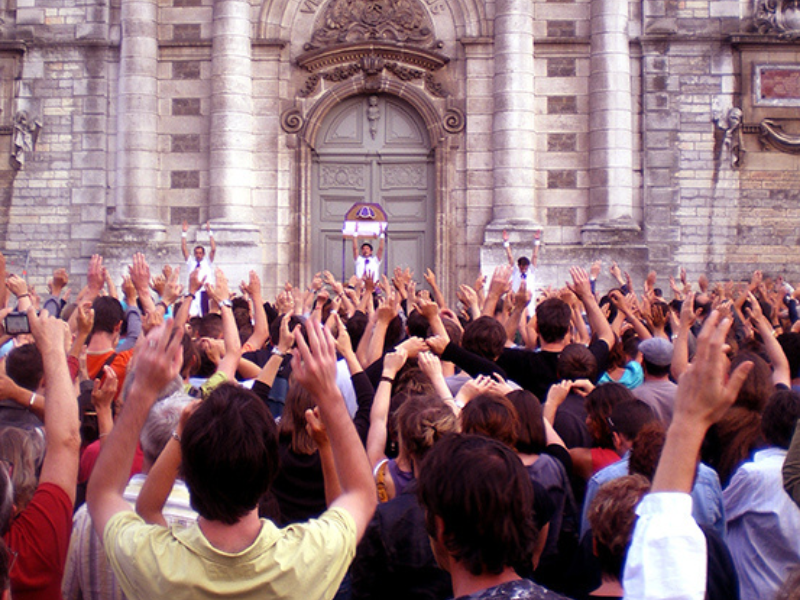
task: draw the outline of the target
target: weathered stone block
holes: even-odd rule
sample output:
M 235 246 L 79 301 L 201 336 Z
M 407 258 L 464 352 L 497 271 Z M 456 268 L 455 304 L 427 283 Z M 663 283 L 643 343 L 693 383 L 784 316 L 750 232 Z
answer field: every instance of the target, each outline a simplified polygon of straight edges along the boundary
M 547 23 L 547 32 L 546 36 L 549 38 L 568 38 L 576 36 L 576 25 L 575 21 L 567 20 L 549 20 Z
M 547 101 L 547 114 L 577 114 L 577 96 L 548 96 Z
M 200 79 L 201 75 L 201 61 L 173 61 L 172 66 L 172 78 L 180 80 L 187 80 Z
M 200 171 L 172 171 L 170 175 L 171 176 L 170 187 L 173 189 L 185 189 L 200 188 Z
M 547 173 L 547 187 L 550 189 L 572 189 L 577 188 L 577 170 L 549 170 Z
M 172 114 L 175 116 L 193 116 L 201 114 L 201 98 L 174 98 L 172 101 Z
M 171 136 L 171 151 L 174 153 L 195 153 L 200 151 L 201 136 L 198 134 L 177 134 Z
M 547 58 L 547 77 L 572 77 L 576 75 L 576 58 Z
M 577 146 L 577 133 L 552 133 L 547 135 L 547 148 L 548 152 L 568 152 L 575 151 Z
M 173 26 L 173 34 L 172 38 L 175 40 L 199 40 L 202 36 L 202 28 L 201 24 L 177 24 Z

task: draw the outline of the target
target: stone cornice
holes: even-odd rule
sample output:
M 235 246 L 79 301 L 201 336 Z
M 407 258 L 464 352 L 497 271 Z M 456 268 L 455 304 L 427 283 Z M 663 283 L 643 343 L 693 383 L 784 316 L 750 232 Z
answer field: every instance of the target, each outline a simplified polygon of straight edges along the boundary
M 388 43 L 366 42 L 338 45 L 307 52 L 297 57 L 297 64 L 308 71 L 313 72 L 331 66 L 356 62 L 367 56 L 375 56 L 388 61 L 398 61 L 419 67 L 427 71 L 435 71 L 446 65 L 449 61 L 448 57 L 432 51 Z

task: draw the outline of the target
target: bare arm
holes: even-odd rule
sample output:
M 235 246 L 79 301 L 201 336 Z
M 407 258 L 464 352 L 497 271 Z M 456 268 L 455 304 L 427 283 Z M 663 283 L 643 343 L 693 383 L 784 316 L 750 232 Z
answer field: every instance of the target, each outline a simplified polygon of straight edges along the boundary
M 220 307 L 225 347 L 225 354 L 217 367 L 217 371 L 225 373 L 229 380 L 234 380 L 236 371 L 241 355 L 241 342 L 232 309 L 229 305 L 229 292 L 227 279 L 221 269 L 215 269 L 215 284 L 213 288 L 206 283 L 206 290 L 209 295 Z
M 339 507 L 347 511 L 354 518 L 358 541 L 362 537 L 373 515 L 377 502 L 370 465 L 336 383 L 336 357 L 335 344 L 330 332 L 319 323 L 309 322 L 306 329 L 309 343 L 305 342 L 299 331 L 295 332 L 296 348 L 292 364 L 293 373 L 299 383 L 304 386 L 316 400 L 322 422 L 327 430 L 338 478 L 342 491 L 341 495 L 332 503 L 332 507 Z
M 209 257 L 209 262 L 212 263 L 214 262 L 217 248 L 213 232 L 210 226 L 210 222 L 206 222 L 206 227 L 209 237 L 210 248 Z
M 404 364 L 407 358 L 407 353 L 402 349 L 398 349 L 384 356 L 383 373 L 376 391 L 370 414 L 370 425 L 367 437 L 367 452 L 369 464 L 373 467 L 385 457 L 384 453 L 387 435 L 386 430 L 388 419 L 392 387 L 392 383 L 397 373 Z
M 33 335 L 42 356 L 45 380 L 45 396 L 44 419 L 46 436 L 46 452 L 39 481 L 56 484 L 67 494 L 71 502 L 74 502 L 78 470 L 80 442 L 78 404 L 70 376 L 64 348 L 64 341 L 67 331 L 65 323 L 48 315 L 45 310 L 38 316 L 32 307 L 27 313 Z
M 112 430 L 98 458 L 87 487 L 87 503 L 95 530 L 102 539 L 107 523 L 116 513 L 132 510 L 123 497 L 139 436 L 150 409 L 161 391 L 179 372 L 182 360 L 181 336 L 171 336 L 172 320 L 151 330 L 145 342 L 138 347 L 133 382 L 116 427 Z
M 184 219 L 182 226 L 182 230 L 181 247 L 184 259 L 184 261 L 187 261 L 189 257 L 189 252 L 186 237 L 188 230 L 188 223 Z
M 691 327 L 695 320 L 695 316 L 693 308 L 695 294 L 689 291 L 682 302 L 679 324 L 676 337 L 673 342 L 673 357 L 671 367 L 671 374 L 675 381 L 679 381 L 684 372 L 686 371 L 689 365 L 689 357 L 688 342 L 691 330 Z
M 261 349 L 269 336 L 269 327 L 261 290 L 261 282 L 255 271 L 250 271 L 248 283 L 246 289 L 252 301 L 254 317 L 254 329 L 246 344 L 255 349 Z
M 598 339 L 605 341 L 609 348 L 613 347 L 615 340 L 614 334 L 607 320 L 603 314 L 592 291 L 588 276 L 584 269 L 577 267 L 571 267 L 570 272 L 573 279 L 573 283 L 570 287 L 582 302 L 586 311 L 587 317 L 593 333 L 597 335 Z
M 763 341 L 768 356 L 773 369 L 772 378 L 774 385 L 782 384 L 787 387 L 791 387 L 791 374 L 788 360 L 780 344 L 775 337 L 772 325 L 763 313 L 756 297 L 751 292 L 749 295 L 750 308 L 746 310 L 751 321 L 758 331 Z

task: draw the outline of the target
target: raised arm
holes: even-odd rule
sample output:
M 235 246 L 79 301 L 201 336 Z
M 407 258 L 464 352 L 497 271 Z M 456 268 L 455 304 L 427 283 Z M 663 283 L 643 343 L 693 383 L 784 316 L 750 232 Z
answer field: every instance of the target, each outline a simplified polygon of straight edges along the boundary
M 606 342 L 608 348 L 612 348 L 615 341 L 613 330 L 602 312 L 592 291 L 588 275 L 584 269 L 580 267 L 573 267 L 569 270 L 573 280 L 573 284 L 568 287 L 576 294 L 583 304 L 587 315 L 588 321 L 593 333 L 600 339 Z
M 731 322 L 728 318 L 720 322 L 719 313 L 714 310 L 708 318 L 698 339 L 697 351 L 691 368 L 685 372 L 679 383 L 673 417 L 650 491 L 637 508 L 638 518 L 625 567 L 624 580 L 625 597 L 631 599 L 666 598 L 699 600 L 705 597 L 707 556 L 705 538 L 691 515 L 691 491 L 695 476 L 699 451 L 708 428 L 720 418 L 733 402 L 753 363 L 743 363 L 728 378 L 723 344 Z
M 758 301 L 752 293 L 748 293 L 749 308 L 744 309 L 756 329 L 757 329 L 762 339 L 773 370 L 772 375 L 773 385 L 783 384 L 787 387 L 791 387 L 791 376 L 789 362 L 780 344 L 774 336 L 774 330 L 771 324 L 764 314 Z
M 189 257 L 189 251 L 187 243 L 188 222 L 185 219 L 182 224 L 181 243 L 181 248 L 185 262 Z
M 45 426 L 46 450 L 39 483 L 52 483 L 61 488 L 74 503 L 78 470 L 80 442 L 78 404 L 70 376 L 64 346 L 68 328 L 64 322 L 48 315 L 44 310 L 38 317 L 34 309 L 30 308 L 27 313 L 33 335 L 42 356 L 45 382 L 44 422 Z
M 399 349 L 387 354 L 384 358 L 382 375 L 376 391 L 370 415 L 370 425 L 367 440 L 367 451 L 369 464 L 373 467 L 385 457 L 385 447 L 387 435 L 387 427 L 393 381 L 397 373 L 406 362 L 407 354 L 404 349 Z
M 209 237 L 210 248 L 209 255 L 209 262 L 212 263 L 214 262 L 217 248 L 213 231 L 210 226 L 210 222 L 206 221 L 206 229 L 208 233 Z
M 232 309 L 227 279 L 222 269 L 215 269 L 215 285 L 206 284 L 206 290 L 210 298 L 219 305 L 222 320 L 223 336 L 225 347 L 225 354 L 218 365 L 217 371 L 225 374 L 229 381 L 234 381 L 237 367 L 241 355 L 241 342 Z
M 306 328 L 308 345 L 299 331 L 294 332 L 296 346 L 292 363 L 293 373 L 299 383 L 306 388 L 316 401 L 321 420 L 328 432 L 336 470 L 342 493 L 331 505 L 345 509 L 353 518 L 356 524 L 357 540 L 361 539 L 374 512 L 377 502 L 374 484 L 369 463 L 336 382 L 336 357 L 335 344 L 330 331 L 317 322 L 308 322 Z
M 143 342 L 137 345 L 134 371 L 127 376 L 134 378 L 121 414 L 99 455 L 87 487 L 87 503 L 95 530 L 102 539 L 105 528 L 110 519 L 117 513 L 132 510 L 123 497 L 139 436 L 150 409 L 163 388 L 179 374 L 182 361 L 181 335 L 171 335 L 173 322 L 169 319 L 165 324 L 152 329 Z
M 673 357 L 671 365 L 671 375 L 675 381 L 679 381 L 681 377 L 688 367 L 689 363 L 689 353 L 688 344 L 691 333 L 691 328 L 696 318 L 693 307 L 695 294 L 690 291 L 685 296 L 681 306 L 680 318 L 676 336 L 673 342 Z
M 507 257 L 508 265 L 513 268 L 514 264 L 513 254 L 510 248 L 509 235 L 507 231 L 504 229 L 502 234 L 503 240 L 503 246 Z
M 242 283 L 242 288 L 247 291 L 252 301 L 254 317 L 254 327 L 253 332 L 246 342 L 246 346 L 254 350 L 262 348 L 264 344 L 269 336 L 269 329 L 268 320 L 264 306 L 261 288 L 261 281 L 255 271 L 250 271 L 248 284 Z
M 150 273 L 150 269 L 144 254 L 140 253 L 135 253 L 133 257 L 133 264 L 129 267 L 131 280 L 137 291 L 139 299 L 145 315 L 149 315 L 150 313 L 155 311 L 156 307 L 151 296 L 149 287 L 151 278 Z

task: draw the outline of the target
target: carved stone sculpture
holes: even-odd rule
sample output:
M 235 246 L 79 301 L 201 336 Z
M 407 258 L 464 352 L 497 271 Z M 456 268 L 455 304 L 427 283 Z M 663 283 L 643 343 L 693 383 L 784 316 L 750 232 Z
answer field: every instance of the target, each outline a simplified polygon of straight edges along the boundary
M 783 37 L 795 38 L 800 36 L 800 0 L 754 0 L 754 22 L 756 30 L 760 33 L 776 33 Z
M 318 20 L 310 42 L 305 45 L 306 51 L 337 44 L 377 41 L 414 45 L 420 47 L 433 47 L 435 43 L 433 26 L 429 16 L 423 5 L 417 0 L 332 0 Z
M 17 112 L 14 118 L 14 128 L 12 148 L 12 153 L 10 159 L 11 166 L 17 170 L 21 169 L 25 162 L 26 158 L 26 153 L 30 153 L 34 151 L 37 138 L 42 125 L 38 119 L 31 119 L 27 111 L 22 110 Z

